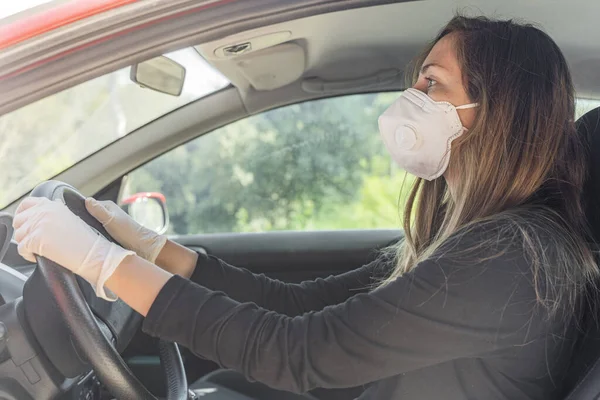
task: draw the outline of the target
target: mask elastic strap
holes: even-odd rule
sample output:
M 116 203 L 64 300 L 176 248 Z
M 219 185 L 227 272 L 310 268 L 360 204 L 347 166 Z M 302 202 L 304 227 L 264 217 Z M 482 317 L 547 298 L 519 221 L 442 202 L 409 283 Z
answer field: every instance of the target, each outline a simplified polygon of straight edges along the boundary
M 472 104 L 468 104 L 460 106 L 455 107 L 455 109 L 460 110 L 462 109 L 466 109 L 475 108 L 479 106 L 479 103 L 470 103 Z

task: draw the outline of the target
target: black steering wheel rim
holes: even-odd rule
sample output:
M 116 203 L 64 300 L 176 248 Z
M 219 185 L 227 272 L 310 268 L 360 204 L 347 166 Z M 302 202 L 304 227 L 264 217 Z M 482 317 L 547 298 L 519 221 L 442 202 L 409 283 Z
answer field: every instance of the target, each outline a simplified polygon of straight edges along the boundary
M 42 257 L 38 257 L 38 269 L 56 302 L 66 326 L 77 349 L 92 366 L 99 379 L 117 399 L 140 399 L 157 400 L 133 374 L 115 348 L 114 337 L 105 329 L 101 329 L 86 300 L 73 273 L 53 262 Z M 30 197 L 45 197 L 52 200 L 60 199 L 79 217 L 109 240 L 114 241 L 99 222 L 90 215 L 85 208 L 85 198 L 71 186 L 57 181 L 48 181 L 41 184 L 32 191 Z M 167 400 L 183 400 L 188 398 L 188 388 L 183 363 L 177 345 L 173 343 L 159 341 L 159 353 L 167 384 Z

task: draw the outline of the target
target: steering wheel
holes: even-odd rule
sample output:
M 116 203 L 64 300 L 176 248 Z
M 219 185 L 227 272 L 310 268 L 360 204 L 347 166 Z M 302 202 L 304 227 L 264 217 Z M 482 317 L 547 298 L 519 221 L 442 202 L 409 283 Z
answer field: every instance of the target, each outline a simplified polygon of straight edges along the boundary
M 91 365 L 100 381 L 106 386 L 113 396 L 119 399 L 148 399 L 157 400 L 132 373 L 120 355 L 116 345 L 119 341 L 120 330 L 129 323 L 126 330 L 132 331 L 131 320 L 135 330 L 139 329 L 143 318 L 120 300 L 114 303 L 103 302 L 104 309 L 110 308 L 118 311 L 111 314 L 110 321 L 104 321 L 95 317 L 86 299 L 76 277 L 73 273 L 53 262 L 42 257 L 38 257 L 37 280 L 43 282 L 55 302 L 57 310 L 60 314 L 77 354 Z M 81 218 L 89 225 L 110 241 L 114 241 L 99 222 L 88 213 L 85 206 L 85 198 L 71 186 L 57 181 L 47 181 L 36 187 L 29 196 L 36 197 L 45 197 L 52 200 L 61 199 L 70 210 Z M 159 340 L 159 352 L 162 369 L 165 375 L 168 389 L 167 400 L 187 400 L 190 396 L 181 355 L 176 344 Z M 27 291 L 24 295 L 26 311 L 33 312 L 33 307 L 41 307 L 31 302 L 32 306 L 27 310 Z M 28 318 L 31 324 L 35 325 L 34 319 Z M 132 335 L 123 341 L 129 342 Z

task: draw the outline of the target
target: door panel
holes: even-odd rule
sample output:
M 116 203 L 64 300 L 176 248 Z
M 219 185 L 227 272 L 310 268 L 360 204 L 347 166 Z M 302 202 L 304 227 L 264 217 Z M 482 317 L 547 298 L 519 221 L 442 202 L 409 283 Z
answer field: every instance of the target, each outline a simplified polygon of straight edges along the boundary
M 342 273 L 359 267 L 373 260 L 377 255 L 377 250 L 398 240 L 401 236 L 401 230 L 346 230 L 345 231 L 287 232 L 275 232 L 240 234 L 226 234 L 192 235 L 174 238 L 178 242 L 188 247 L 214 255 L 231 264 L 287 282 L 299 282 Z

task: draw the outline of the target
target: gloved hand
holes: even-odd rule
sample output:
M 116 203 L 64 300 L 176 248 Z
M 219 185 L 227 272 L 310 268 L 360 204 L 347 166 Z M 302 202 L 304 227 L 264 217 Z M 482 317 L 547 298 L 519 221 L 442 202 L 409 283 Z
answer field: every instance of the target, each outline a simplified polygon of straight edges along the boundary
M 30 197 L 22 201 L 15 214 L 13 225 L 15 229 L 15 239 L 18 244 L 18 252 L 27 260 L 35 262 L 35 255 L 42 256 L 77 274 L 89 282 L 95 290 L 97 296 L 110 301 L 116 300 L 116 296 L 112 292 L 106 293 L 104 284 L 120 264 L 124 258 L 135 253 L 124 249 L 102 237 L 72 212 L 60 201 L 52 201 L 45 198 L 34 198 Z
M 135 252 L 141 257 L 154 264 L 157 257 L 167 241 L 167 237 L 142 226 L 134 220 L 114 202 L 110 201 L 98 201 L 89 197 L 86 201 L 86 207 L 89 213 L 100 222 L 111 236 L 124 247 Z

